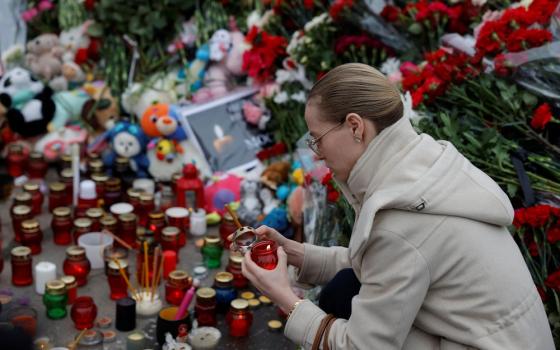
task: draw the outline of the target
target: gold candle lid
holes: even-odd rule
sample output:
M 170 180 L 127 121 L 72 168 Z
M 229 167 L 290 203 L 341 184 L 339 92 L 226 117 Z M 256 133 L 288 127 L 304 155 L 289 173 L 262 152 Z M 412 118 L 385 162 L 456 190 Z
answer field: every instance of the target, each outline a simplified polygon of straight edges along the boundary
M 123 222 L 132 222 L 136 220 L 136 215 L 133 213 L 127 213 L 119 215 L 119 220 Z
M 248 291 L 241 293 L 241 298 L 246 300 L 253 299 L 255 298 L 255 294 L 252 292 Z
M 65 293 L 66 291 L 66 287 L 65 283 L 60 280 L 52 280 L 48 282 L 47 282 L 45 286 L 45 289 L 47 293 L 55 295 L 61 295 Z
M 109 179 L 110 178 L 106 175 L 104 174 L 94 173 L 96 174 L 92 174 L 91 177 L 92 180 L 97 183 L 103 183 L 108 181 Z
M 215 276 L 215 281 L 221 283 L 229 283 L 233 281 L 233 274 L 232 274 L 228 272 L 218 272 Z
M 107 214 L 100 219 L 100 223 L 104 226 L 109 226 L 116 225 L 117 223 L 117 219 L 113 216 L 109 214 Z
M 60 182 L 54 182 L 49 185 L 49 190 L 52 192 L 61 192 L 65 190 L 66 189 L 66 185 L 64 183 Z
M 71 209 L 68 207 L 58 207 L 53 210 L 53 215 L 59 217 L 63 217 L 70 216 L 71 212 Z
M 177 227 L 171 226 L 166 226 L 168 227 L 164 227 L 161 232 L 163 236 L 175 236 L 179 234 L 180 232 L 180 231 Z
M 241 254 L 234 252 L 232 252 L 229 257 L 229 261 L 233 264 L 237 265 L 241 265 L 242 262 L 244 258 Z
M 142 190 L 135 188 L 131 188 L 127 190 L 127 195 L 131 198 L 139 199 L 141 195 L 143 192 Z
M 90 161 L 89 161 L 88 165 L 90 169 L 95 170 L 102 170 L 103 166 L 103 162 L 99 159 L 94 159 Z
M 71 168 L 66 168 L 62 170 L 60 174 L 62 178 L 66 179 L 70 179 L 73 178 L 74 174 Z
M 196 293 L 198 299 L 199 298 L 204 299 L 208 299 L 212 298 L 216 296 L 216 293 L 214 289 L 213 288 L 209 288 L 203 287 L 204 288 L 199 288 Z
M 15 215 L 26 215 L 30 213 L 32 208 L 26 205 L 16 205 L 18 206 L 14 206 L 12 210 Z
M 121 268 L 125 270 L 128 266 L 128 261 L 126 260 L 118 259 L 118 264 L 112 259 L 111 259 L 108 264 L 109 269 L 118 270 Z M 120 264 L 120 268 L 119 267 Z
M 20 202 L 24 202 L 31 201 L 32 197 L 30 193 L 28 192 L 21 192 L 15 195 L 15 201 Z
M 30 219 L 22 222 L 22 228 L 25 230 L 30 230 L 39 228 L 39 223 L 37 219 Z
M 99 208 L 89 208 L 88 210 L 87 208 L 86 215 L 89 219 L 90 218 L 98 219 L 102 217 L 104 213 L 103 209 Z
M 69 153 L 65 153 L 61 156 L 61 160 L 64 162 L 71 162 L 72 160 L 72 155 Z
M 121 185 L 121 180 L 118 178 L 112 177 L 105 181 L 105 188 L 111 190 L 117 190 L 119 189 Z
M 39 189 L 39 185 L 37 183 L 33 182 L 28 182 L 23 185 L 23 189 L 26 191 L 38 191 Z
M 243 299 L 235 299 L 231 301 L 231 307 L 237 310 L 245 310 L 248 308 L 249 304 L 247 300 Z
M 38 160 L 43 159 L 43 154 L 40 152 L 34 151 L 30 153 L 30 158 L 34 160 Z
M 154 200 L 154 198 L 153 194 L 149 193 L 141 193 L 140 196 L 140 201 L 143 202 L 149 202 Z
M 261 303 L 260 302 L 258 299 L 250 299 L 248 300 L 249 306 L 250 308 L 254 309 L 260 306 Z
M 182 270 L 175 270 L 171 272 L 168 277 L 170 282 L 181 282 L 186 279 L 189 279 L 189 275 L 186 271 Z
M 152 212 L 148 214 L 150 219 L 163 219 L 164 217 L 164 213 L 160 211 L 156 212 Z
M 11 250 L 11 257 L 17 260 L 23 260 L 31 256 L 31 250 L 29 247 L 23 246 L 18 246 L 20 247 L 16 247 Z
M 75 259 L 84 257 L 86 253 L 84 248 L 80 246 L 72 246 L 66 249 L 66 254 L 69 259 Z
M 86 228 L 91 226 L 92 225 L 92 221 L 88 218 L 79 218 L 75 220 L 74 221 L 74 225 L 79 228 Z
M 262 295 L 258 298 L 261 303 L 267 305 L 272 303 L 272 301 L 266 296 Z
M 271 320 L 267 323 L 269 330 L 274 331 L 279 331 L 282 327 L 283 325 L 281 321 L 277 320 Z
M 206 236 L 204 239 L 204 244 L 207 245 L 219 245 L 220 243 L 220 237 L 216 236 L 215 236 L 209 235 L 211 236 Z
M 61 281 L 65 283 L 65 285 L 69 288 L 73 287 L 74 284 L 77 283 L 75 276 L 69 275 L 65 275 L 60 278 Z
M 125 157 L 117 157 L 115 161 L 117 164 L 122 165 L 128 165 L 129 161 L 129 158 Z

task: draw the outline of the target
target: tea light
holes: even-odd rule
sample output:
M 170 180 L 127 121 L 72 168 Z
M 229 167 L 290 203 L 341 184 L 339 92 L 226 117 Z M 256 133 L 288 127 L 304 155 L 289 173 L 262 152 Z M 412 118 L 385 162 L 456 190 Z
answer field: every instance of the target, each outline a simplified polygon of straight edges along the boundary
M 263 295 L 258 298 L 260 302 L 264 305 L 269 305 L 273 302 L 266 296 Z
M 260 267 L 268 270 L 272 270 L 276 268 L 278 262 L 277 249 L 277 245 L 274 241 L 266 240 L 255 243 L 251 249 L 251 257 L 254 262 Z
M 56 265 L 50 262 L 39 262 L 35 267 L 35 289 L 38 294 L 43 295 L 45 292 L 45 284 L 50 281 L 56 279 Z
M 193 348 L 193 350 L 210 350 L 216 348 L 221 337 L 221 332 L 217 328 L 211 327 L 200 327 L 191 331 L 189 335 L 189 342 Z
M 190 222 L 190 233 L 194 236 L 201 236 L 207 233 L 206 211 L 201 208 L 191 213 Z
M 148 291 L 144 291 L 140 293 L 140 300 L 136 300 L 136 311 L 137 315 L 148 317 L 156 315 L 161 309 L 163 305 L 162 302 L 157 293 L 152 297 L 152 293 Z
M 51 350 L 51 346 L 50 339 L 47 337 L 39 337 L 41 338 L 37 338 L 34 342 L 34 348 L 37 350 Z
M 268 327 L 269 330 L 273 332 L 279 332 L 281 329 L 283 325 L 281 321 L 277 320 L 272 320 L 267 323 Z
M 145 345 L 145 338 L 143 334 L 139 332 L 135 332 L 127 336 L 127 342 L 126 349 L 129 350 L 143 350 Z
M 257 299 L 249 299 L 248 301 L 250 310 L 251 309 L 257 309 L 261 304 L 261 302 Z
M 253 292 L 247 291 L 242 293 L 241 294 L 241 298 L 244 299 L 248 300 L 253 299 L 255 298 L 255 294 Z

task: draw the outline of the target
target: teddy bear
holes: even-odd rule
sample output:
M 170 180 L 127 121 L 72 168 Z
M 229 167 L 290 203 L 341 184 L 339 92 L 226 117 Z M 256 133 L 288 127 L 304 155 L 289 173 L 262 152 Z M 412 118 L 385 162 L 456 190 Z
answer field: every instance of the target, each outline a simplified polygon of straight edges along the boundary
M 261 175 L 261 182 L 272 189 L 276 190 L 280 184 L 285 183 L 289 179 L 289 175 L 291 168 L 290 162 L 280 161 L 271 164 L 265 169 Z
M 186 140 L 187 136 L 181 122 L 181 118 L 178 107 L 173 105 L 161 103 L 157 103 L 147 108 L 143 115 L 140 122 L 143 130 L 149 137 L 164 137 L 171 140 L 180 141 Z
M 121 157 L 128 158 L 131 169 L 135 172 L 137 177 L 144 178 L 148 176 L 147 170 L 149 167 L 149 160 L 145 153 L 148 139 L 138 124 L 133 124 L 126 120 L 118 122 L 109 132 L 107 136 L 110 142 L 112 149 L 108 154 L 104 156 L 104 163 L 107 169 L 112 169 L 117 157 Z
M 57 35 L 50 33 L 46 33 L 40 35 L 27 43 L 26 65 L 36 75 L 48 81 L 54 77 L 60 75 L 62 68 L 62 59 L 63 49 L 60 45 L 59 40 Z
M 119 119 L 120 111 L 118 103 L 112 95 L 109 87 L 102 82 L 84 84 L 84 90 L 88 93 L 89 98 L 82 107 L 81 114 L 82 120 L 93 129 L 91 133 L 93 137 L 109 130 L 115 126 Z

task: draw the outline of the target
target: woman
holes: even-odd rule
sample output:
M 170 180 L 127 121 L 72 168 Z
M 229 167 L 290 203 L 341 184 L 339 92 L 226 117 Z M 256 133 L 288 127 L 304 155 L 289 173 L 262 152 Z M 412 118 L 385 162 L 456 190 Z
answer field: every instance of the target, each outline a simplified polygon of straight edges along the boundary
M 243 273 L 259 289 L 289 314 L 284 335 L 305 348 L 317 347 L 335 349 L 487 349 L 554 349 L 551 333 L 543 306 L 521 254 L 506 227 L 513 220 L 513 210 L 508 198 L 495 182 L 474 166 L 449 143 L 416 133 L 405 114 L 398 90 L 377 70 L 364 64 L 347 64 L 335 68 L 317 82 L 309 94 L 305 117 L 311 136 L 308 144 L 333 172 L 346 198 L 355 209 L 356 217 L 349 247 L 320 247 L 288 240 L 269 227 L 257 228 L 259 238 L 274 239 L 280 246 L 278 267 L 271 271 L 261 269 L 246 255 L 243 264 Z M 286 263 L 299 268 L 298 281 L 323 285 L 345 268 L 352 268 L 359 283 L 359 292 L 351 299 L 351 313 L 348 319 L 330 317 L 320 308 L 307 300 L 300 300 L 290 289 Z

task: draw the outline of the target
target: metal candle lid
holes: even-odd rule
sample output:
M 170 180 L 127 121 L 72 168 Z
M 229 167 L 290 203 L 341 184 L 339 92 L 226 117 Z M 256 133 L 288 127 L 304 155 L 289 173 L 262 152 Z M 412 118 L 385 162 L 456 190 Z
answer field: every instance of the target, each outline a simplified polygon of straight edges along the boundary
M 32 197 L 30 193 L 28 192 L 19 192 L 15 197 L 15 201 L 21 203 L 31 201 Z
M 31 254 L 31 249 L 28 247 L 24 246 L 20 246 L 12 249 L 11 252 L 12 259 L 19 260 L 25 260 L 29 258 Z
M 237 310 L 245 310 L 248 308 L 249 304 L 247 300 L 243 299 L 233 299 L 235 300 L 231 301 L 231 307 Z
M 229 283 L 233 281 L 233 274 L 232 274 L 228 272 L 218 272 L 215 276 L 215 281 L 219 283 Z
M 216 295 L 216 293 L 214 289 L 212 288 L 199 288 L 196 293 L 197 297 L 197 298 L 206 299 L 214 298 Z
M 256 243 L 257 237 L 254 231 L 254 228 L 247 226 L 243 226 L 235 231 L 233 235 L 232 242 L 232 247 L 234 251 L 241 252 L 243 255 L 250 251 L 252 246 Z
M 168 226 L 164 228 L 163 228 L 161 232 L 163 236 L 175 236 L 179 234 L 180 232 L 180 230 L 176 227 L 172 226 Z
M 39 223 L 37 219 L 30 219 L 22 222 L 21 225 L 24 230 L 31 230 L 39 228 Z
M 117 220 L 114 216 L 110 215 L 104 215 L 100 220 L 101 225 L 106 226 L 110 226 L 115 225 L 117 224 Z
M 72 179 L 74 175 L 73 170 L 69 168 L 66 168 L 62 170 L 60 174 L 61 176 L 61 178 L 68 179 Z
M 118 264 L 113 260 L 111 259 L 108 264 L 108 267 L 111 269 L 116 270 L 120 270 L 121 267 L 123 270 L 127 268 L 128 267 L 128 263 L 127 260 L 124 260 L 118 259 Z M 120 267 L 119 266 L 120 264 Z
M 88 218 L 79 218 L 75 220 L 74 221 L 74 225 L 79 228 L 87 228 L 91 226 L 92 225 L 92 221 Z
M 68 258 L 72 260 L 77 260 L 75 259 L 81 260 L 84 256 L 85 258 L 86 253 L 84 248 L 80 246 L 72 246 L 66 249 L 66 254 Z
M 220 238 L 217 236 L 208 236 L 204 238 L 204 244 L 207 245 L 219 245 L 220 243 Z
M 127 190 L 127 193 L 128 197 L 132 198 L 139 199 L 140 197 L 143 192 L 142 190 L 134 188 L 131 188 Z
M 136 220 L 136 215 L 132 213 L 125 213 L 127 214 L 123 214 L 119 215 L 119 220 L 123 222 L 132 222 Z
M 190 277 L 186 271 L 182 270 L 175 270 L 171 272 L 168 277 L 169 281 L 173 283 L 181 283 L 186 280 L 188 281 L 189 277 Z
M 45 286 L 46 293 L 47 293 L 54 295 L 61 295 L 65 293 L 66 291 L 66 287 L 65 283 L 60 280 L 52 280 L 48 282 L 47 282 Z
M 28 182 L 23 185 L 23 189 L 26 191 L 38 191 L 39 189 L 39 185 L 36 183 L 32 182 Z
M 63 217 L 70 216 L 71 212 L 71 209 L 68 207 L 58 207 L 53 210 L 53 215 L 57 217 Z
M 148 214 L 150 219 L 163 219 L 164 217 L 164 213 L 162 212 L 152 212 Z
M 60 280 L 65 283 L 65 284 L 67 288 L 71 288 L 75 286 L 74 285 L 75 283 L 77 287 L 77 282 L 75 276 L 70 275 L 66 275 L 62 277 L 61 276 Z
M 91 179 L 96 183 L 104 183 L 108 181 L 109 179 L 108 175 L 96 173 L 91 175 Z
M 86 212 L 86 216 L 89 218 L 93 218 L 98 219 L 102 217 L 104 213 L 103 209 L 99 208 L 88 208 Z
M 65 190 L 66 186 L 64 183 L 60 182 L 54 182 L 49 185 L 49 190 L 52 192 L 61 192 Z
M 231 253 L 229 257 L 230 264 L 231 263 L 235 265 L 241 265 L 244 258 L 242 255 L 238 254 Z
M 31 212 L 31 208 L 29 206 L 25 205 L 17 205 L 12 210 L 15 215 L 26 215 L 30 213 Z

